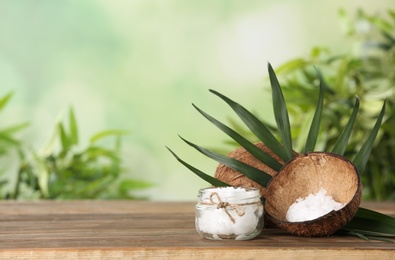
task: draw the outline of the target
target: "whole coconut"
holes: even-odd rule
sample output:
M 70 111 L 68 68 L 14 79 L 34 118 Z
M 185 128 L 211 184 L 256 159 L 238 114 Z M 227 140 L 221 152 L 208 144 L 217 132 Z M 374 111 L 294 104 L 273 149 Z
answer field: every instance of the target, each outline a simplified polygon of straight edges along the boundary
M 220 180 L 233 186 L 237 186 L 252 187 L 259 189 L 263 197 L 266 197 L 266 188 L 255 182 L 250 179 L 239 172 L 223 164 L 218 164 L 214 177 Z M 227 156 L 238 160 L 249 165 L 265 172 L 272 176 L 276 175 L 278 172 L 263 163 L 242 147 L 239 147 L 228 154 Z M 253 144 L 261 150 L 265 152 L 280 163 L 282 164 L 286 163 L 282 159 L 275 154 L 262 142 L 260 142 Z

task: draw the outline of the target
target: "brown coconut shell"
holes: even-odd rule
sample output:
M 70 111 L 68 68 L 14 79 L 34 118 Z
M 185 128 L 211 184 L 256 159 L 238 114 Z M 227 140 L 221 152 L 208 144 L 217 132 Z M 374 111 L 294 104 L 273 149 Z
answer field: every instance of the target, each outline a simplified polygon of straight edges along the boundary
M 259 189 L 263 197 L 266 197 L 266 188 L 255 182 L 250 179 L 239 172 L 223 164 L 218 164 L 214 177 L 224 182 L 233 186 L 253 187 Z M 276 175 L 277 171 L 274 170 L 256 158 L 243 147 L 239 147 L 228 154 L 227 156 L 238 160 L 265 172 L 272 176 Z M 254 144 L 260 149 L 282 164 L 286 163 L 282 159 L 275 154 L 262 142 L 259 142 Z
M 283 167 L 276 176 L 272 178 L 267 187 L 265 210 L 266 216 L 268 219 L 284 230 L 300 236 L 326 236 L 332 234 L 347 224 L 354 216 L 361 202 L 362 190 L 362 186 L 359 175 L 354 165 L 344 157 L 331 153 L 315 152 L 300 154 L 300 155 L 294 158 Z M 304 198 L 311 194 L 316 194 L 321 188 L 325 189 L 329 195 L 336 201 L 346 205 L 338 211 L 332 211 L 325 215 L 313 220 L 298 222 L 287 222 L 286 215 L 289 207 L 299 198 Z

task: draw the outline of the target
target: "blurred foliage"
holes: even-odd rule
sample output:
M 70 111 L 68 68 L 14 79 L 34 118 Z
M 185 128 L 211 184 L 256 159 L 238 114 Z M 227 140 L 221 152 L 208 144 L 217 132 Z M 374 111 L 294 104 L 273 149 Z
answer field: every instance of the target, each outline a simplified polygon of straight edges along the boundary
M 374 125 L 374 121 L 381 108 L 383 100 L 387 99 L 387 113 L 367 166 L 362 176 L 362 180 L 364 188 L 364 200 L 395 200 L 395 165 L 391 162 L 395 157 L 395 131 L 393 127 L 395 122 L 395 31 L 395 13 L 389 9 L 387 18 L 376 16 L 369 16 L 360 9 L 353 20 L 344 11 L 340 10 L 340 18 L 347 33 L 354 41 L 354 52 L 337 55 L 332 54 L 328 48 L 321 47 L 313 48 L 309 57 L 294 59 L 277 68 L 276 72 L 280 79 L 287 102 L 291 117 L 294 140 L 296 150 L 300 150 L 305 141 L 308 128 L 314 113 L 317 95 L 312 93 L 318 92 L 317 69 L 323 74 L 327 87 L 324 102 L 325 107 L 317 150 L 331 150 L 345 125 L 354 104 L 355 96 L 359 97 L 361 101 L 359 116 L 348 146 L 345 155 L 351 158 L 357 153 L 366 137 Z
M 343 54 L 333 54 L 329 47 L 316 47 L 312 49 L 309 56 L 296 58 L 284 63 L 275 70 L 278 77 L 286 100 L 291 122 L 291 128 L 295 151 L 302 151 L 316 107 L 319 85 L 317 78 L 318 71 L 322 74 L 326 84 L 324 103 L 325 108 L 323 112 L 319 137 L 315 151 L 330 151 L 347 122 L 355 102 L 355 97 L 359 96 L 361 107 L 349 143 L 345 152 L 346 157 L 353 158 L 360 149 L 363 143 L 373 126 L 382 106 L 383 100 L 387 100 L 386 115 L 365 170 L 361 175 L 364 189 L 363 198 L 367 200 L 395 200 L 395 165 L 392 161 L 395 157 L 395 87 L 395 12 L 388 10 L 387 17 L 371 16 L 359 9 L 354 17 L 350 17 L 344 10 L 339 10 L 339 17 L 347 36 L 354 42 L 351 50 Z M 231 120 L 232 128 L 236 130 L 251 141 L 258 141 L 251 132 L 236 122 Z M 229 142 L 236 146 L 235 142 Z
M 3 199 L 142 199 L 131 192 L 150 187 L 150 183 L 141 180 L 127 179 L 122 178 L 123 169 L 120 156 L 121 152 L 121 136 L 128 132 L 117 130 L 108 130 L 99 132 L 91 137 L 88 146 L 81 150 L 78 148 L 79 142 L 78 127 L 74 112 L 71 107 L 68 117 L 68 126 L 60 121 L 57 125 L 50 141 L 42 151 L 38 151 L 30 149 L 25 149 L 23 144 L 14 137 L 15 133 L 26 126 L 26 124 L 12 126 L 0 131 L 0 156 L 13 149 L 17 149 L 20 159 L 20 165 L 17 172 L 15 189 L 9 193 L 1 190 Z M 0 112 L 12 95 L 7 93 L 0 101 Z M 101 142 L 109 138 L 115 138 L 113 147 L 104 146 Z M 2 188 L 9 180 L 4 179 L 0 184 Z
M 10 126 L 3 126 L 3 121 L 0 121 L 1 128 L 0 129 L 0 157 L 5 157 L 11 153 L 15 151 L 20 151 L 22 148 L 22 144 L 15 136 L 19 131 L 23 129 L 29 124 L 23 123 Z M 14 94 L 11 92 L 5 95 L 0 97 L 0 112 L 4 112 L 3 111 L 10 100 Z M 3 191 L 3 187 L 7 184 L 7 179 L 6 181 L 3 177 L 0 181 L 0 198 L 2 198 Z M 0 174 L 1 176 L 5 174 L 2 168 Z
M 20 148 L 21 144 L 14 136 L 16 133 L 25 128 L 28 124 L 29 123 L 22 123 L 20 124 L 14 125 L 0 129 L 0 156 L 1 156 L 8 153 L 11 149 L 16 148 Z M 0 98 L 0 112 L 2 112 L 9 101 L 12 97 L 14 93 L 11 92 Z

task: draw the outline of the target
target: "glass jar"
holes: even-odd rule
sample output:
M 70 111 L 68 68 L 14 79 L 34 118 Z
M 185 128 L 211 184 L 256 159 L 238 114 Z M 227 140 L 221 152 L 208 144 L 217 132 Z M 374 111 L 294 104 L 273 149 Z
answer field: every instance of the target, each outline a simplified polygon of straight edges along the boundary
M 213 187 L 199 190 L 198 201 L 196 205 L 196 210 L 195 223 L 196 229 L 204 238 L 214 240 L 228 239 L 243 240 L 251 239 L 257 236 L 261 233 L 263 226 L 263 206 L 261 200 L 261 195 L 259 190 L 255 188 L 233 187 Z

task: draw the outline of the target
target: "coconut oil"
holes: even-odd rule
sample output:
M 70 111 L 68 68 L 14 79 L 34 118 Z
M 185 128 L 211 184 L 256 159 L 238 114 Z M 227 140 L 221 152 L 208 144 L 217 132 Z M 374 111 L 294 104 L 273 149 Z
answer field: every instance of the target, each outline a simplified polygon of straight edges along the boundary
M 196 215 L 195 220 L 196 230 L 206 239 L 218 240 L 225 239 L 246 240 L 251 239 L 257 236 L 261 233 L 263 226 L 263 206 L 261 200 L 261 195 L 259 190 L 255 188 L 229 187 L 220 187 L 216 188 L 207 188 L 199 190 L 198 201 L 196 205 Z
M 346 205 L 336 201 L 330 196 L 326 195 L 326 189 L 321 188 L 317 194 L 310 194 L 305 198 L 298 198 L 289 208 L 287 212 L 286 217 L 287 221 L 292 222 L 299 222 L 312 220 L 320 217 L 334 210 L 336 211 L 340 209 Z

